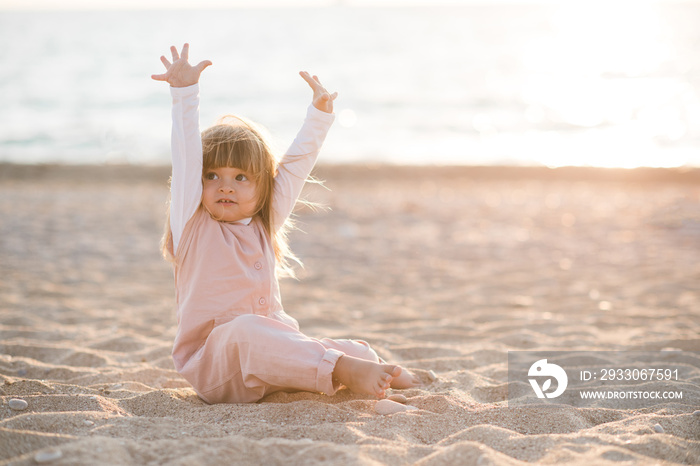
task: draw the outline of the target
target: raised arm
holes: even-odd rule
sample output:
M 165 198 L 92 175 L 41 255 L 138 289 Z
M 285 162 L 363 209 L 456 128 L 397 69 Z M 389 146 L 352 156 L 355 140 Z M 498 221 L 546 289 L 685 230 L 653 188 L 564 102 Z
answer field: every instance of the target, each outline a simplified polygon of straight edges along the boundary
M 175 47 L 171 47 L 172 63 L 162 56 L 161 60 L 167 71 L 160 75 L 152 75 L 153 79 L 168 82 L 171 86 L 172 106 L 172 131 L 171 140 L 172 162 L 170 224 L 173 241 L 173 252 L 176 256 L 178 244 L 186 224 L 199 206 L 201 199 L 202 146 L 199 125 L 199 89 L 198 82 L 201 72 L 210 65 L 211 61 L 203 61 L 193 68 L 188 61 L 189 44 L 185 44 L 180 55 Z
M 306 72 L 299 73 L 313 90 L 312 104 L 308 108 L 306 118 L 302 127 L 291 145 L 280 162 L 275 180 L 273 205 L 274 211 L 273 225 L 275 229 L 279 229 L 290 215 L 305 183 L 315 163 L 327 133 L 335 117 L 333 113 L 333 103 L 337 95 L 328 93 L 316 76 L 311 76 Z

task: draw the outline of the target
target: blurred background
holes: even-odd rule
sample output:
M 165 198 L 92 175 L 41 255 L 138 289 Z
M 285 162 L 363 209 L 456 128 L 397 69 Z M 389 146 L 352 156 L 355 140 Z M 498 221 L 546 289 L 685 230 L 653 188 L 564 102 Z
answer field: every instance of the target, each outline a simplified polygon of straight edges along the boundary
M 268 128 L 281 151 L 290 143 L 301 123 L 311 92 L 297 73 L 302 69 L 317 74 L 330 91 L 338 91 L 336 125 L 329 135 L 322 158 L 325 163 L 381 163 L 422 164 L 653 167 L 700 166 L 700 2 L 648 1 L 410 1 L 217 1 L 107 0 L 77 1 L 0 0 L 0 38 L 4 49 L 0 57 L 0 161 L 21 162 L 169 164 L 170 98 L 166 83 L 151 81 L 150 75 L 164 70 L 158 58 L 172 45 L 191 44 L 190 61 L 213 60 L 202 79 L 201 123 L 204 128 L 225 112 L 245 115 Z

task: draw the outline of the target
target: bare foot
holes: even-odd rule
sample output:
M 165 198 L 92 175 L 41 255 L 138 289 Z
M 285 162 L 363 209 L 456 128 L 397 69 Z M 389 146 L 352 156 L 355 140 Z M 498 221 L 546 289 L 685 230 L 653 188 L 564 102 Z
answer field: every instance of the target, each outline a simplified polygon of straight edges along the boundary
M 416 387 L 422 385 L 419 378 L 413 374 L 406 370 L 402 368 L 401 372 L 398 376 L 394 376 L 391 381 L 390 387 L 394 389 L 406 389 Z
M 333 377 L 352 391 L 356 393 L 372 395 L 382 398 L 385 397 L 385 391 L 389 388 L 393 378 L 400 376 L 401 368 L 398 366 L 386 364 L 381 364 L 357 358 L 347 355 L 343 355 L 338 359 L 333 373 Z

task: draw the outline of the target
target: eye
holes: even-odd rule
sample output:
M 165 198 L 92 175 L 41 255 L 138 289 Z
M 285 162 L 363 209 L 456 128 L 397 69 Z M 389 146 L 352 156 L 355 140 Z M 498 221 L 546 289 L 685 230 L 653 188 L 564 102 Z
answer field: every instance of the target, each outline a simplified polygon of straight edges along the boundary
M 248 179 L 248 177 L 244 174 L 239 174 L 236 176 L 236 180 L 239 181 L 247 181 Z
M 209 172 L 204 175 L 205 180 L 214 180 L 218 179 L 218 175 L 214 172 Z

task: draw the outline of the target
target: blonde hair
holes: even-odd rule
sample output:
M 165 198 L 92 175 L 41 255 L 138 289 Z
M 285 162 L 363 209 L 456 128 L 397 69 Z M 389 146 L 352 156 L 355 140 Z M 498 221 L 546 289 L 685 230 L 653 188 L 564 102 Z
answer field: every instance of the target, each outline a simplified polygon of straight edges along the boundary
M 223 167 L 234 167 L 243 171 L 256 182 L 256 191 L 257 203 L 254 216 L 259 218 L 266 232 L 271 238 L 276 259 L 278 276 L 295 276 L 290 264 L 291 260 L 301 265 L 300 261 L 292 252 L 288 244 L 287 234 L 294 224 L 289 219 L 282 225 L 273 225 L 273 202 L 274 179 L 279 163 L 270 145 L 265 131 L 252 122 L 234 115 L 226 115 L 218 120 L 216 124 L 202 132 L 203 162 L 202 172 Z M 168 216 L 163 237 L 161 241 L 161 249 L 164 257 L 169 261 L 174 262 L 172 246 L 172 233 L 170 229 L 170 213 L 168 208 Z

